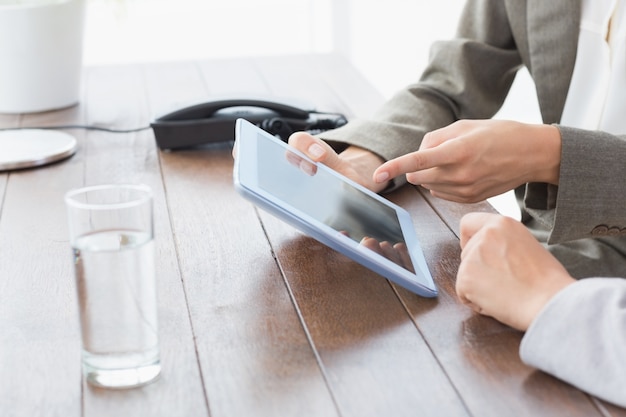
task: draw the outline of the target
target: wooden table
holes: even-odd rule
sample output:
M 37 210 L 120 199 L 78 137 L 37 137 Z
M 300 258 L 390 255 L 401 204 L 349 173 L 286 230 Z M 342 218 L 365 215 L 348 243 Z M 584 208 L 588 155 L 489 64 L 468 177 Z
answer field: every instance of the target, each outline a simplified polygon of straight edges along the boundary
M 432 273 L 441 291 L 437 299 L 423 299 L 398 287 L 259 210 L 236 194 L 232 186 L 230 146 L 168 152 L 158 151 L 151 129 L 124 134 L 71 128 L 80 146 L 73 158 L 43 168 L 0 173 L 0 416 L 391 416 L 626 416 L 626 411 L 605 403 L 520 362 L 518 349 L 522 334 L 486 317 L 475 315 L 458 301 L 453 288 L 459 260 L 458 222 L 461 215 L 471 210 L 491 210 L 487 204 L 464 206 L 430 198 L 409 185 L 389 197 L 411 212 Z M 163 371 L 160 381 L 140 389 L 117 391 L 92 388 L 81 379 L 78 315 L 63 196 L 68 189 L 85 185 L 114 182 L 147 183 L 155 192 L 160 334 Z M 216 95 L 270 95 L 314 102 L 319 110 L 344 112 L 349 118 L 368 116 L 383 99 L 343 58 L 324 55 L 280 57 L 86 68 L 82 101 L 78 106 L 60 111 L 25 115 L 0 115 L 0 127 L 79 124 L 121 129 L 147 125 L 161 111 Z

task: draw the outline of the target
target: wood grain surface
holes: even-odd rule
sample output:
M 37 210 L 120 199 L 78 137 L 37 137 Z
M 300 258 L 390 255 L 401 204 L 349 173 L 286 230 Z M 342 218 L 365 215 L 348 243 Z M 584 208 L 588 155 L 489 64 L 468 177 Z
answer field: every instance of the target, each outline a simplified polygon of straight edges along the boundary
M 409 185 L 387 196 L 410 212 L 440 295 L 435 299 L 424 299 L 399 287 L 253 206 L 237 194 L 232 184 L 231 142 L 174 151 L 159 151 L 150 128 L 127 134 L 84 129 L 65 129 L 79 141 L 79 151 L 69 159 L 37 169 L 0 172 L 0 416 L 360 416 L 626 416 L 626 411 L 591 397 L 569 385 L 523 364 L 517 355 L 522 334 L 487 317 L 479 316 L 460 304 L 453 289 L 459 261 L 458 221 L 466 211 L 493 211 L 489 204 L 460 205 L 435 199 L 421 189 Z M 145 183 L 154 191 L 160 347 L 163 370 L 160 380 L 142 388 L 120 391 L 93 388 L 81 378 L 78 315 L 63 196 L 71 188 L 102 183 Z M 160 114 L 214 97 L 262 96 L 293 99 L 311 103 L 320 111 L 342 112 L 350 118 L 369 116 L 382 102 L 382 98 L 348 62 L 334 55 L 243 58 L 86 68 L 80 105 L 59 111 L 25 115 L 0 115 L 0 127 L 78 125 L 118 129 L 145 127 Z

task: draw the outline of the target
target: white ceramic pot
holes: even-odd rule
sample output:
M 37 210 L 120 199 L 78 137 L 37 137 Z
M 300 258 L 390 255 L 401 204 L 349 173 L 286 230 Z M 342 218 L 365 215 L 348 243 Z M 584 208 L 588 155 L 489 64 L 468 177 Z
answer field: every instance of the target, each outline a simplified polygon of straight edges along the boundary
M 79 100 L 82 66 L 82 54 L 85 12 L 85 0 L 0 0 L 0 113 L 20 113 L 37 112 L 63 108 L 76 104 Z

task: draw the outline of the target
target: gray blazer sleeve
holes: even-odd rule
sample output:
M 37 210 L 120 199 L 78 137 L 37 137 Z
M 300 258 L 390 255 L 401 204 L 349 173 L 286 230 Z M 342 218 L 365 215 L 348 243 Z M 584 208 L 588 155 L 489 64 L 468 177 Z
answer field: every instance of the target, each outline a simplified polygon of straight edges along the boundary
M 626 157 L 626 136 L 617 136 L 602 132 L 582 130 L 558 125 L 562 138 L 561 165 L 558 192 L 556 187 L 543 184 L 529 184 L 526 191 L 525 204 L 527 211 L 546 225 L 550 231 L 547 243 L 558 243 L 587 237 L 626 236 L 626 165 L 623 161 Z
M 534 321 L 523 338 L 520 348 L 520 356 L 524 362 L 555 376 L 597 397 L 626 408 L 626 279 L 614 278 L 590 278 L 575 282 L 561 291 L 547 304 Z
M 386 160 L 417 150 L 425 133 L 464 118 L 476 119 L 492 117 L 501 106 L 522 63 L 511 32 L 504 2 L 471 0 L 467 4 L 462 14 L 456 37 L 452 40 L 437 42 L 432 46 L 429 64 L 418 82 L 401 90 L 388 101 L 369 120 L 354 120 L 342 128 L 324 133 L 319 136 L 331 143 L 335 142 L 360 146 L 376 153 Z

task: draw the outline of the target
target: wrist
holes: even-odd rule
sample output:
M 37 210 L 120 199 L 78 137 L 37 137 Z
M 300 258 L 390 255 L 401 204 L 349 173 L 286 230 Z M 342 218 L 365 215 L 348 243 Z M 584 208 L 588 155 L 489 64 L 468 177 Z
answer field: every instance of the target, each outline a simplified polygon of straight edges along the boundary
M 341 153 L 341 158 L 345 161 L 349 163 L 362 179 L 362 185 L 363 185 L 375 192 L 379 192 L 385 189 L 390 182 L 378 183 L 374 182 L 373 178 L 373 174 L 376 169 L 386 161 L 383 158 L 376 154 L 366 149 L 351 145 L 342 152 Z
M 532 182 L 540 182 L 557 185 L 559 184 L 561 152 L 561 135 L 559 130 L 555 125 L 532 125 L 534 131 L 529 133 L 536 139 L 533 142 L 535 147 L 533 153 L 536 157 L 534 173 Z
M 527 316 L 520 330 L 526 331 L 544 309 L 549 302 L 560 292 L 569 285 L 570 285 L 577 281 L 564 271 L 552 273 L 548 272 L 546 277 L 544 277 L 542 285 L 538 286 L 535 295 L 527 306 Z

